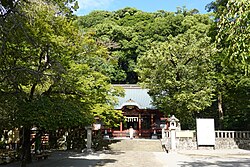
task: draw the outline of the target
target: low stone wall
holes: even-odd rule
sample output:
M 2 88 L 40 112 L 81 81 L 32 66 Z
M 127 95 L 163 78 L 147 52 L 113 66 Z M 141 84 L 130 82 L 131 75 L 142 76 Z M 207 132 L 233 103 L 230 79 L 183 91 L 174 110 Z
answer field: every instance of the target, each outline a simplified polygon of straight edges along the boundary
M 216 149 L 243 149 L 250 150 L 250 132 L 248 131 L 216 131 L 215 148 Z M 193 137 L 190 137 L 190 134 L 188 137 L 184 137 L 180 135 L 176 139 L 176 144 L 177 150 L 193 150 L 197 149 L 197 142 L 195 132 L 192 133 L 194 133 Z M 214 147 L 201 147 L 207 149 L 213 148 Z M 200 146 L 199 149 L 201 148 Z
M 250 139 L 246 139 L 234 138 L 236 139 L 230 138 L 216 138 L 216 143 L 215 148 L 218 149 L 243 149 L 250 150 Z
M 242 139 L 224 138 L 216 138 L 215 143 L 215 149 L 243 149 L 250 150 L 250 139 Z M 197 142 L 195 138 L 177 138 L 176 141 L 176 145 L 178 150 L 193 150 L 197 149 Z
M 176 144 L 177 150 L 193 150 L 197 149 L 197 142 L 195 138 L 177 138 L 176 140 Z

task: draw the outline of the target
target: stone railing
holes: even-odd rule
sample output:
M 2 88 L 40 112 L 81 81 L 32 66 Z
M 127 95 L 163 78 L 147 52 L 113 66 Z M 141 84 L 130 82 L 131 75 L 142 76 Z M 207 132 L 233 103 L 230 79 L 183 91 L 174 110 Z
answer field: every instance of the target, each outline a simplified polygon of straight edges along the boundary
M 250 141 L 250 131 L 215 131 L 215 136 L 216 140 L 218 138 L 224 138 L 241 139 L 249 139 Z M 179 138 L 196 138 L 196 131 L 194 130 L 183 130 L 181 131 L 176 131 L 176 137 Z
M 249 139 L 250 137 L 250 131 L 215 131 L 215 137 L 218 138 L 231 138 L 236 139 L 234 138 Z

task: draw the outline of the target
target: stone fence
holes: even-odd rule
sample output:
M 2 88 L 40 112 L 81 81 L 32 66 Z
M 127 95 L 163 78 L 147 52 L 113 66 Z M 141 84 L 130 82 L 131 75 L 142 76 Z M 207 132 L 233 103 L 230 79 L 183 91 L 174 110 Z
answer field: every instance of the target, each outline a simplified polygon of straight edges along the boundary
M 249 139 L 250 137 L 250 131 L 215 131 L 215 137 L 218 138 L 236 138 Z
M 236 149 L 240 148 L 241 149 L 245 149 L 250 150 L 250 131 L 215 131 L 215 149 Z M 178 150 L 189 150 L 198 149 L 197 143 L 196 132 L 196 131 L 192 130 L 194 131 L 176 131 L 176 146 Z M 213 149 L 213 147 L 206 147 L 206 149 Z

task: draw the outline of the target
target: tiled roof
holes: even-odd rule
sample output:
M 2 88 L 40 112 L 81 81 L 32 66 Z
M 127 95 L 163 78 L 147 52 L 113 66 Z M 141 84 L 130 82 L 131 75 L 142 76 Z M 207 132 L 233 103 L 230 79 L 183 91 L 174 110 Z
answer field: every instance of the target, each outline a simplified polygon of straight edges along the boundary
M 140 109 L 155 109 L 155 107 L 151 104 L 152 100 L 148 93 L 148 91 L 147 89 L 143 89 L 137 85 L 133 84 L 128 84 L 124 85 L 113 85 L 116 86 L 120 86 L 124 88 L 125 92 L 125 96 L 123 97 L 118 97 L 119 102 L 118 105 L 115 106 L 115 109 L 123 109 L 121 108 L 127 105 L 132 105 L 136 106 Z

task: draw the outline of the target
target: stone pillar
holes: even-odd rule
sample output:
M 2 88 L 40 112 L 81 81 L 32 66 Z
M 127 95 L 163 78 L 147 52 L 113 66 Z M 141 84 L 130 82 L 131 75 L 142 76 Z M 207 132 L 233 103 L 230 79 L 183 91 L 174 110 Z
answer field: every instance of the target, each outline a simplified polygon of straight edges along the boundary
M 139 136 L 141 136 L 141 114 L 139 112 L 139 121 L 138 119 L 139 125 Z
M 165 132 L 165 125 L 162 129 L 162 139 L 164 139 L 166 137 Z
M 92 137 L 92 126 L 86 126 L 85 128 L 87 131 L 87 150 L 90 150 L 91 149 Z
M 170 127 L 170 131 L 171 145 L 171 150 L 176 150 L 176 128 L 174 127 Z
M 157 139 L 158 137 L 155 129 L 153 127 L 153 133 L 151 137 L 153 139 Z

